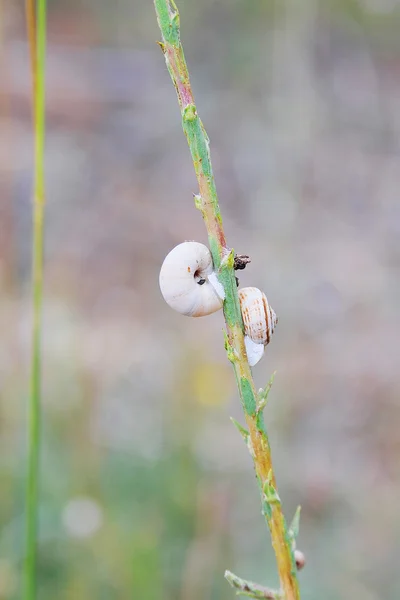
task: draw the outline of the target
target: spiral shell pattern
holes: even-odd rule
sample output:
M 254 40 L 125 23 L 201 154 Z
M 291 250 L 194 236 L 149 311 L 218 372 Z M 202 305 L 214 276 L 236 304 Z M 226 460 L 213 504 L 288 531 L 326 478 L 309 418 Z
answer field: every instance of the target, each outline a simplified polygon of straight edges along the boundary
M 161 268 L 159 279 L 160 288 L 165 301 L 176 311 L 187 316 L 197 317 L 209 315 L 222 308 L 223 300 L 223 289 L 213 269 L 213 263 L 211 253 L 205 245 L 197 242 L 183 242 L 171 250 L 165 259 Z
M 266 295 L 257 288 L 253 287 L 247 287 L 239 290 L 239 300 L 246 334 L 251 340 L 257 344 L 267 345 L 270 341 L 271 337 L 274 332 L 278 320 L 274 311 L 268 302 Z

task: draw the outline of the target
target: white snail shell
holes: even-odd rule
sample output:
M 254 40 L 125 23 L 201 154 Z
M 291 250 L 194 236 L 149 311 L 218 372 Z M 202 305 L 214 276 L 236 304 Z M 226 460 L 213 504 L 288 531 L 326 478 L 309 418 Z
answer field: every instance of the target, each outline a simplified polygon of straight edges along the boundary
M 195 317 L 205 316 L 214 313 L 222 307 L 224 296 L 223 287 L 220 283 L 213 269 L 213 263 L 211 254 L 208 248 L 203 244 L 191 241 L 182 243 L 172 249 L 166 257 L 161 268 L 159 279 L 160 288 L 163 296 L 168 305 L 176 311 L 184 315 Z
M 245 342 L 247 355 L 250 366 L 254 366 L 260 360 L 263 355 L 265 347 L 269 342 L 276 326 L 278 320 L 274 311 L 270 306 L 264 293 L 257 288 L 253 287 L 245 287 L 238 291 L 241 310 L 245 331 Z

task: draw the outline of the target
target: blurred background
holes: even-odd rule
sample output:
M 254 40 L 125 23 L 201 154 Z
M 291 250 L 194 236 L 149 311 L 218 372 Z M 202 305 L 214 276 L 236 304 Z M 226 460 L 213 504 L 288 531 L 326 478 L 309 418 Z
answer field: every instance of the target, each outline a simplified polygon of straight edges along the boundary
M 171 81 L 156 41 L 160 38 L 152 2 L 141 0 L 54 0 L 49 2 L 47 78 L 48 133 L 46 151 L 47 217 L 44 316 L 44 379 L 40 551 L 40 599 L 230 600 L 235 595 L 223 578 L 226 567 L 246 578 L 277 587 L 276 565 L 263 519 L 251 459 L 229 416 L 243 420 L 234 378 L 223 349 L 222 314 L 192 320 L 176 314 L 161 300 L 157 274 L 166 253 L 185 238 L 206 242 L 205 228 L 191 198 L 197 187 Z M 400 2 L 396 0 L 217 0 L 180 0 L 182 35 L 198 109 L 211 139 L 212 158 L 228 242 L 237 252 L 250 254 L 253 263 L 240 275 L 241 285 L 255 285 L 266 291 L 280 322 L 264 359 L 254 370 L 257 386 L 265 385 L 274 369 L 278 371 L 266 415 L 278 481 L 287 520 L 303 505 L 298 547 L 307 554 L 307 567 L 299 574 L 304 600 L 379 600 L 400 598 L 400 394 L 400 200 Z M 19 598 L 24 508 L 26 413 L 29 368 L 32 151 L 29 62 L 22 0 L 1 0 L 0 17 L 0 599 Z

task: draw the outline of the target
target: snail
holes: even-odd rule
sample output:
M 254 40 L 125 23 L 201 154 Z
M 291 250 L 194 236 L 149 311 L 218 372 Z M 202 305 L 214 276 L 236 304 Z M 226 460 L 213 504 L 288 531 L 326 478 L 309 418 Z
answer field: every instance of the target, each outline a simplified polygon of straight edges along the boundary
M 180 244 L 171 250 L 165 259 L 162 265 L 159 278 L 160 289 L 165 300 L 169 306 L 178 312 L 186 316 L 199 317 L 211 314 L 222 308 L 224 297 L 224 290 L 214 270 L 211 253 L 205 245 L 197 242 L 189 241 Z M 263 356 L 265 346 L 269 343 L 277 322 L 276 314 L 269 305 L 265 294 L 255 287 L 247 287 L 239 290 L 239 298 L 245 331 L 245 343 L 247 356 L 250 366 L 254 366 Z
M 246 287 L 238 290 L 240 305 L 245 331 L 245 343 L 248 360 L 250 366 L 254 366 L 262 358 L 265 347 L 270 341 L 271 337 L 274 332 L 278 320 L 274 311 L 268 302 L 266 295 L 257 288 L 253 287 Z
M 189 241 L 180 244 L 171 250 L 165 259 L 161 268 L 159 279 L 160 288 L 163 296 L 168 305 L 178 312 L 186 316 L 199 317 L 211 314 L 222 308 L 224 296 L 224 290 L 214 271 L 211 253 L 206 246 L 197 242 Z

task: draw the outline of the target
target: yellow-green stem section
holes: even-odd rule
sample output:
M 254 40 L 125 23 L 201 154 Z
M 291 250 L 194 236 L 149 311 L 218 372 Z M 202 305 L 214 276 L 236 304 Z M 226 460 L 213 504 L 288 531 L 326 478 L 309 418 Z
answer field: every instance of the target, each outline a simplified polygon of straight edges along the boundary
M 260 400 L 255 387 L 245 350 L 242 318 L 240 312 L 233 266 L 233 256 L 227 247 L 212 169 L 208 137 L 199 116 L 190 83 L 188 71 L 180 38 L 180 16 L 174 0 L 154 0 L 159 25 L 163 40 L 160 44 L 170 74 L 176 90 L 182 118 L 182 123 L 191 153 L 200 193 L 195 199 L 196 207 L 200 209 L 207 229 L 214 266 L 219 270 L 219 278 L 225 289 L 224 313 L 227 330 L 226 343 L 228 356 L 232 363 L 249 432 L 248 444 L 252 455 L 261 493 L 263 512 L 271 532 L 272 542 L 276 557 L 281 587 L 285 600 L 299 600 L 300 596 L 291 540 L 276 490 L 276 484 L 268 438 L 264 423 L 262 412 L 257 408 Z M 265 486 L 275 491 L 278 500 L 268 501 L 265 492 Z
M 43 274 L 44 218 L 45 194 L 44 167 L 45 117 L 45 63 L 46 41 L 46 0 L 37 0 L 36 11 L 34 1 L 27 0 L 26 4 L 28 31 L 31 55 L 33 97 L 34 155 L 33 231 L 32 260 L 32 282 L 33 290 L 32 299 L 33 309 L 30 390 L 28 418 L 28 466 L 26 496 L 26 527 L 24 600 L 35 600 L 37 596 L 37 569 L 39 466 L 40 441 L 41 385 L 41 346 Z

